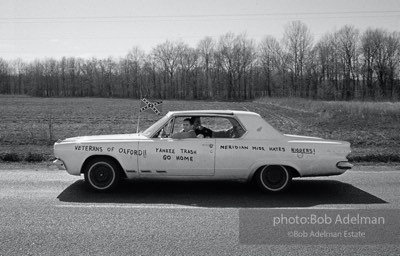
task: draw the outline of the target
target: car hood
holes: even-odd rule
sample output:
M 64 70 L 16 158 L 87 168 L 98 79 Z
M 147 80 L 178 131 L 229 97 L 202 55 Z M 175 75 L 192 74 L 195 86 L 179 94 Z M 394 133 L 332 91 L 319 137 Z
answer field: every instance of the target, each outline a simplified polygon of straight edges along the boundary
M 63 142 L 67 143 L 76 142 L 80 142 L 78 143 L 85 142 L 107 142 L 111 141 L 132 140 L 143 140 L 148 139 L 147 137 L 139 133 L 135 133 L 133 134 L 124 134 L 104 135 L 84 136 L 68 138 L 64 140 L 58 142 L 58 143 Z

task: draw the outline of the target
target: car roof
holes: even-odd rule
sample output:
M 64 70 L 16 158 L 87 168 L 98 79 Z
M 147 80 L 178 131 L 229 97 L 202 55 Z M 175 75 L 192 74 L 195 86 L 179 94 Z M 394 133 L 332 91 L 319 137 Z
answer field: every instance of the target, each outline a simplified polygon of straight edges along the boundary
M 233 115 L 259 115 L 256 113 L 248 111 L 228 110 L 189 110 L 187 111 L 171 111 L 167 113 L 170 115 Z

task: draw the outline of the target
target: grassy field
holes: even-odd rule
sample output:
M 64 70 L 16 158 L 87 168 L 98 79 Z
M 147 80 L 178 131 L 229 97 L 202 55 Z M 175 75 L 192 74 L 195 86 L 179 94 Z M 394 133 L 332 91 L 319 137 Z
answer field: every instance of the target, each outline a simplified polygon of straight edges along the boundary
M 164 101 L 163 112 L 175 110 L 214 109 L 250 110 L 259 113 L 271 124 L 283 133 L 317 136 L 330 139 L 345 140 L 351 142 L 353 151 L 350 157 L 352 161 L 361 162 L 400 162 L 400 103 L 339 102 L 314 101 L 299 99 L 273 99 L 265 98 L 250 102 L 215 102 L 193 101 Z M 21 96 L 0 96 L 0 160 L 7 161 L 37 161 L 53 159 L 52 145 L 56 140 L 68 137 L 88 135 L 130 133 L 136 132 L 137 117 L 139 104 L 139 100 L 121 99 L 87 98 L 40 98 Z M 140 123 L 141 130 L 146 128 L 160 118 L 155 115 L 143 113 Z

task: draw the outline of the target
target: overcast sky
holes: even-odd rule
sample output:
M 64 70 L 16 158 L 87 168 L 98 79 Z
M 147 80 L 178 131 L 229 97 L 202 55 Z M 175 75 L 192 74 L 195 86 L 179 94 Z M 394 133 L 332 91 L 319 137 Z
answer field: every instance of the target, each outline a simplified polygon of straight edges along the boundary
M 265 35 L 271 35 L 279 40 L 282 38 L 285 25 L 291 21 L 299 20 L 307 24 L 316 40 L 322 35 L 340 28 L 346 24 L 353 25 L 362 31 L 369 27 L 386 29 L 390 31 L 400 31 L 400 0 L 242 0 L 238 1 L 218 0 L 142 0 L 15 0 L 0 0 L 0 57 L 7 60 L 18 58 L 25 60 L 32 60 L 36 58 L 71 56 L 88 58 L 93 56 L 100 58 L 111 56 L 115 57 L 124 56 L 135 45 L 148 52 L 157 45 L 169 40 L 180 40 L 192 46 L 196 46 L 197 42 L 206 36 L 211 36 L 216 39 L 228 32 L 238 33 L 246 32 L 248 37 L 259 42 Z

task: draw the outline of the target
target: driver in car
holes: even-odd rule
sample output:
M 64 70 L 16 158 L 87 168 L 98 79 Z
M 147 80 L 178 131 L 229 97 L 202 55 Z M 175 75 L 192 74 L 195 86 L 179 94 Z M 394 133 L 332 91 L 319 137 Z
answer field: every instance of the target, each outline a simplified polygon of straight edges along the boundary
M 194 124 L 192 119 L 190 118 L 185 118 L 183 121 L 183 129 L 182 131 L 171 135 L 171 138 L 177 139 L 192 138 L 196 138 L 196 134 L 194 130 Z

